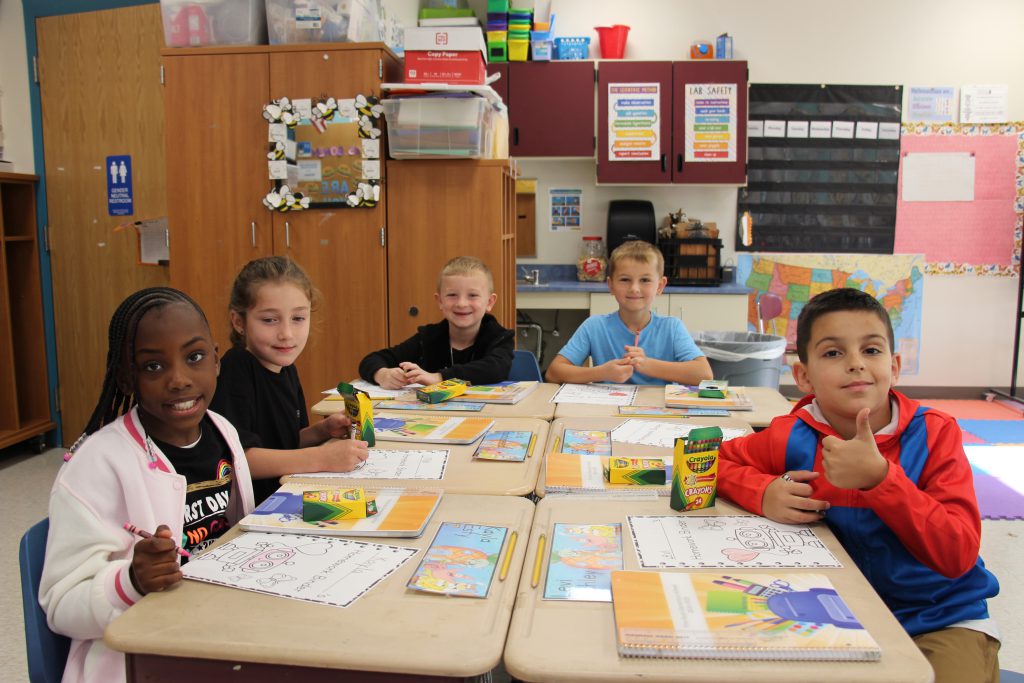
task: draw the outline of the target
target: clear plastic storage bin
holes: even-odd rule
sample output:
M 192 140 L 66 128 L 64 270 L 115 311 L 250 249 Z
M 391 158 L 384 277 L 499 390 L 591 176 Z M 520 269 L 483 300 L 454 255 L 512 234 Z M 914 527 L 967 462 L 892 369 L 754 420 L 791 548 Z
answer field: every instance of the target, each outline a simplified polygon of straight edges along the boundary
M 265 0 L 267 24 L 270 44 L 291 44 L 325 42 L 376 42 L 382 40 L 382 31 L 387 28 L 382 25 L 380 0 Z
M 266 44 L 266 21 L 263 0 L 160 0 L 166 46 L 171 47 L 194 47 L 216 45 L 249 44 Z
M 382 103 L 387 124 L 389 152 L 393 159 L 428 158 L 493 158 L 496 153 L 492 107 L 485 99 L 477 97 L 410 97 L 386 99 Z

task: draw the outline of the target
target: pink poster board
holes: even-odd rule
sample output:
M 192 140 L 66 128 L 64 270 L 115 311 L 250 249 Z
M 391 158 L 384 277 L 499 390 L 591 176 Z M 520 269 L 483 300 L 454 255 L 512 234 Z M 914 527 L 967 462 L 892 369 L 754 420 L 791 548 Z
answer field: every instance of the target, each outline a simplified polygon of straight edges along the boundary
M 1024 149 L 1024 127 L 1009 125 L 1000 127 L 939 125 L 935 126 L 917 124 L 904 127 L 901 143 L 901 163 L 894 253 L 923 253 L 928 264 L 925 272 L 933 274 L 978 274 L 1011 275 L 1019 268 L 1024 201 L 1017 181 L 1024 176 L 1017 150 Z M 974 202 L 903 202 L 902 184 L 905 155 L 915 153 L 972 153 L 975 157 L 975 173 Z

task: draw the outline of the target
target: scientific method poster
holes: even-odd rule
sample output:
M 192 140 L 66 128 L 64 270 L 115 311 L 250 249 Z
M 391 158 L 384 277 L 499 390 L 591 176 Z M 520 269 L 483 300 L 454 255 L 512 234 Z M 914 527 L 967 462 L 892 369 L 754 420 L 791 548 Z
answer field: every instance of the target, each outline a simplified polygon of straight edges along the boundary
M 608 157 L 610 161 L 650 161 L 660 159 L 659 121 L 660 103 L 660 83 L 610 83 L 608 87 L 608 145 Z
M 685 162 L 736 162 L 737 156 L 737 84 L 687 84 L 685 96 Z

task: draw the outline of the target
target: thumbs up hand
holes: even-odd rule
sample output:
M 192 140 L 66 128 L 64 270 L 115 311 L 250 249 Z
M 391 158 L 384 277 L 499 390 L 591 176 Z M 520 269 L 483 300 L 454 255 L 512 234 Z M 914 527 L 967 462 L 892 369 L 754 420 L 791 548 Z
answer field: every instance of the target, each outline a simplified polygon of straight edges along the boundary
M 864 408 L 858 413 L 856 421 L 857 431 L 853 438 L 846 440 L 832 436 L 825 437 L 822 441 L 822 451 L 823 467 L 826 478 L 836 487 L 844 489 L 870 489 L 879 484 L 885 477 L 888 471 L 888 462 L 879 452 L 869 422 L 870 408 Z

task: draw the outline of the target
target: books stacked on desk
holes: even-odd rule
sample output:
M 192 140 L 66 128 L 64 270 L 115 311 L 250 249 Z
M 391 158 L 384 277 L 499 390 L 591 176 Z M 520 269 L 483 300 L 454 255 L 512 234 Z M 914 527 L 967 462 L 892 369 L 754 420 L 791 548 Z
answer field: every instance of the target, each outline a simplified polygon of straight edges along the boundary
M 701 396 L 699 386 L 670 384 L 665 386 L 665 406 L 672 408 L 715 408 L 733 411 L 746 411 L 753 410 L 753 402 L 740 387 L 728 387 L 721 391 L 723 397 L 711 397 Z
M 876 661 L 882 656 L 878 644 L 862 626 L 826 577 L 820 574 L 745 574 L 741 576 L 723 576 L 713 573 L 676 573 L 641 571 L 613 571 L 611 579 L 613 608 L 618 649 L 622 657 L 776 660 Z
M 521 381 L 517 382 L 510 381 L 487 385 L 470 385 L 465 392 L 450 400 L 457 402 L 478 402 L 496 404 L 506 404 L 513 405 L 518 403 L 524 398 L 535 390 L 540 384 L 536 381 Z

